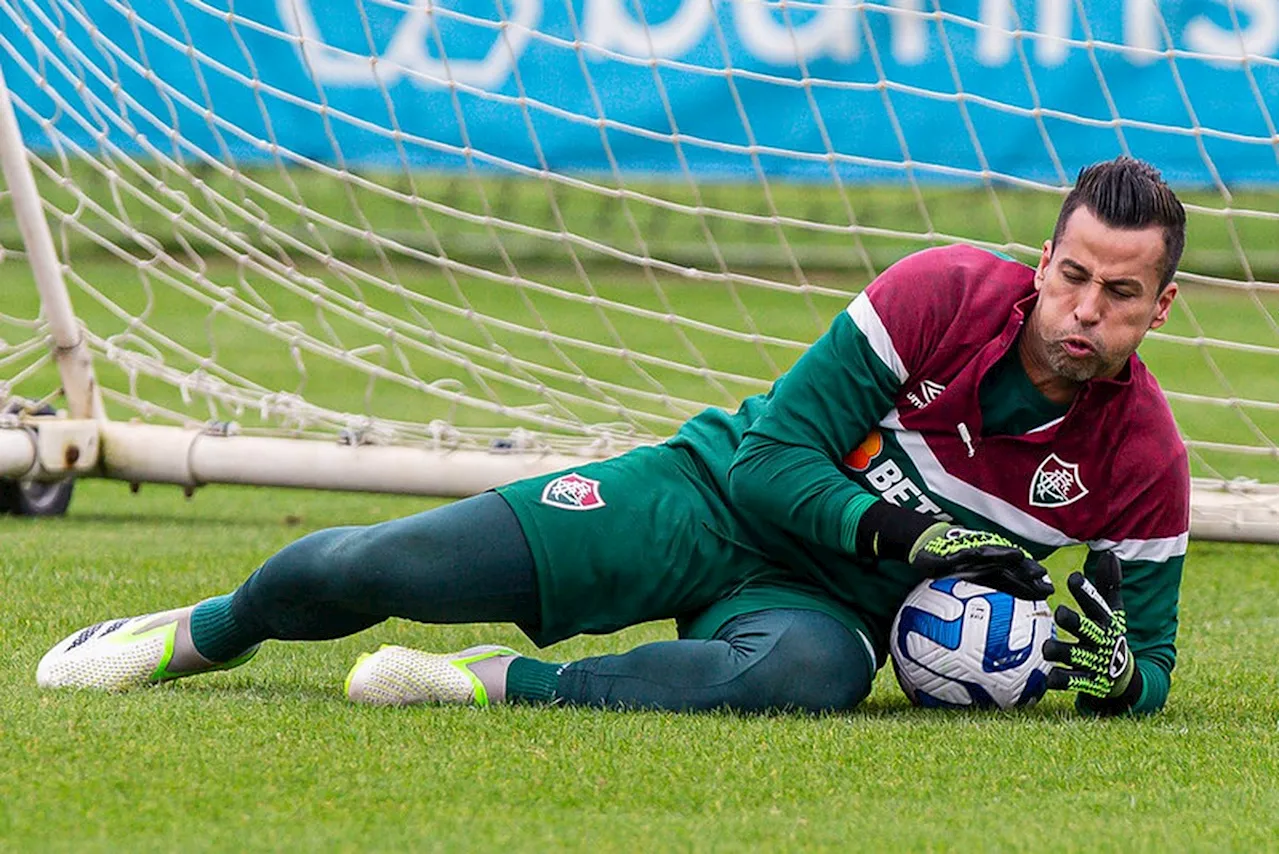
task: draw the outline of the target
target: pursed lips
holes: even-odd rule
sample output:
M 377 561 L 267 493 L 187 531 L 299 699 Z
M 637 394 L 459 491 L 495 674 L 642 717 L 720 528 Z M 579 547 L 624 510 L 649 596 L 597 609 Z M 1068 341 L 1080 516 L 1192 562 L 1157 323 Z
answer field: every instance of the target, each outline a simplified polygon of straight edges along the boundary
M 1058 343 L 1065 352 L 1070 356 L 1077 358 L 1083 358 L 1097 354 L 1097 347 L 1089 339 L 1079 336 L 1073 335 L 1060 339 Z

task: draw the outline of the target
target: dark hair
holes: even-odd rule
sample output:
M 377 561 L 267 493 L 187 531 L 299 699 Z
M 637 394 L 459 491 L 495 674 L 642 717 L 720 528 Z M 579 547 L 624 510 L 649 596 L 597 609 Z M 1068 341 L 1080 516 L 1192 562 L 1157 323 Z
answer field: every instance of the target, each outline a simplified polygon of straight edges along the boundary
M 1094 164 L 1081 170 L 1074 187 L 1065 198 L 1054 231 L 1052 243 L 1056 246 L 1072 213 L 1082 204 L 1107 226 L 1124 229 L 1142 229 L 1156 224 L 1163 227 L 1165 250 L 1157 293 L 1161 292 L 1172 280 L 1184 248 L 1186 215 L 1183 206 L 1155 168 L 1144 162 L 1125 155 L 1112 160 Z

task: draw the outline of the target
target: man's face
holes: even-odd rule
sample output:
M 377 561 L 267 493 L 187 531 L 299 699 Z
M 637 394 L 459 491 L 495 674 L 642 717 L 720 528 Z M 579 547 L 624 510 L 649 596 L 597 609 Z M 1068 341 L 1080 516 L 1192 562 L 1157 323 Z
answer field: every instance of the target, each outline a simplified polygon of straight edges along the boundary
M 1164 324 L 1177 289 L 1173 282 L 1157 295 L 1164 252 L 1163 231 L 1158 225 L 1138 230 L 1108 227 L 1082 205 L 1072 213 L 1057 244 L 1045 241 L 1034 284 L 1040 293 L 1028 324 L 1026 345 L 1036 370 L 1052 375 L 1045 378 L 1080 383 L 1096 377 L 1115 377 L 1148 331 Z

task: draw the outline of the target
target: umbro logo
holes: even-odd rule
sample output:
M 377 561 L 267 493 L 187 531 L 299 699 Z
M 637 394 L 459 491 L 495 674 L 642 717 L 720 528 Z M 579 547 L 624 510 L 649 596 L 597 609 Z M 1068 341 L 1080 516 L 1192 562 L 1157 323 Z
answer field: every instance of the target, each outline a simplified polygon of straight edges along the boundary
M 945 389 L 945 385 L 926 379 L 919 386 L 916 391 L 908 393 L 907 398 L 917 409 L 922 409 L 939 396 Z
M 1031 480 L 1029 501 L 1032 506 L 1052 508 L 1068 505 L 1085 496 L 1089 491 L 1080 479 L 1078 464 L 1069 463 L 1051 453 L 1038 467 Z

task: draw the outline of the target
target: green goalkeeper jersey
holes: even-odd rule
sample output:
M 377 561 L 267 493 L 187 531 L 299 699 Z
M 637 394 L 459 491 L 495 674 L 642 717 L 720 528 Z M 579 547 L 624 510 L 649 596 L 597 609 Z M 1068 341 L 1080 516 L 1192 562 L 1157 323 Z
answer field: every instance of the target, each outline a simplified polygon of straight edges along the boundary
M 1017 356 L 1016 339 L 1035 299 L 1031 268 L 967 246 L 921 252 L 892 267 L 858 297 L 768 394 L 747 399 L 735 414 L 710 409 L 685 424 L 670 444 L 686 447 L 698 458 L 738 524 L 724 536 L 744 537 L 784 573 L 817 585 L 860 615 L 883 637 L 905 594 L 922 579 L 904 563 L 869 561 L 855 552 L 855 533 L 862 514 L 876 499 L 1007 536 L 1039 558 L 1069 544 L 1086 543 L 1092 551 L 1083 569 L 1090 577 L 1098 554 L 1112 549 L 1122 561 L 1129 641 L 1143 676 L 1143 692 L 1133 711 L 1158 710 L 1167 697 L 1174 662 L 1178 594 L 1187 538 L 1189 483 L 1185 452 L 1162 394 L 1136 354 L 1116 379 L 1089 381 L 1069 407 L 1053 405 L 1032 386 Z

